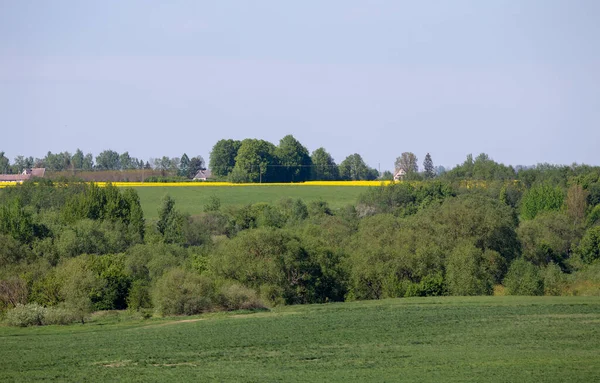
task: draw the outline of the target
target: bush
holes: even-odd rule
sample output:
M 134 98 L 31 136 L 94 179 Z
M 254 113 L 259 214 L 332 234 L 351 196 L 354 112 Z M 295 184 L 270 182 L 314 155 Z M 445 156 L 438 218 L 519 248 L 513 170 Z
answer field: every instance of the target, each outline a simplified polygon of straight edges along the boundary
M 519 258 L 512 263 L 504 280 L 504 284 L 507 290 L 507 295 L 543 295 L 544 291 L 543 281 L 540 275 L 539 268 L 522 258 Z
M 12 326 L 25 327 L 43 325 L 45 316 L 47 312 L 46 308 L 36 303 L 26 304 L 27 305 L 18 304 L 11 310 L 7 312 L 6 319 L 7 323 Z
M 226 284 L 221 287 L 218 294 L 217 299 L 220 305 L 226 310 L 255 309 L 265 309 L 266 305 L 259 299 L 255 291 L 236 283 Z
M 65 325 L 73 323 L 80 320 L 78 314 L 64 307 L 48 307 L 46 309 L 45 316 L 43 320 L 43 325 Z
M 127 300 L 127 305 L 130 310 L 140 311 L 141 309 L 152 308 L 152 305 L 150 293 L 147 281 L 143 280 L 137 280 L 132 283 Z
M 164 274 L 157 282 L 154 290 L 152 296 L 154 304 L 160 314 L 165 315 L 193 315 L 212 310 L 214 306 L 214 286 L 211 280 L 187 271 L 177 268 L 175 268 Z

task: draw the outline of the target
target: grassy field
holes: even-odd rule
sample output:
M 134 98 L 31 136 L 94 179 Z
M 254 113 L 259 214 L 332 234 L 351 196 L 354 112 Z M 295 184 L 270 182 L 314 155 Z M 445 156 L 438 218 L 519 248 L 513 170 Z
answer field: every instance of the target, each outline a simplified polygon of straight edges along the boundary
M 319 305 L 289 306 L 258 313 L 219 313 L 197 317 L 138 320 L 119 320 L 124 314 L 107 315 L 89 324 L 62 327 L 20 328 L 0 327 L 0 381 L 58 380 L 63 381 L 317 381 L 384 381 L 563 382 L 591 382 L 600 380 L 600 299 L 587 297 L 450 297 L 400 299 Z
M 158 211 L 163 195 L 168 194 L 175 200 L 177 209 L 192 215 L 201 213 L 205 205 L 213 195 L 219 197 L 222 207 L 233 205 L 244 205 L 259 202 L 275 202 L 283 198 L 300 198 L 307 202 L 318 200 L 324 200 L 333 208 L 339 208 L 349 204 L 354 204 L 360 194 L 366 190 L 367 186 L 316 186 L 294 185 L 240 186 L 218 186 L 176 187 L 168 186 L 134 187 L 140 197 L 142 208 L 147 219 L 154 219 L 158 217 Z

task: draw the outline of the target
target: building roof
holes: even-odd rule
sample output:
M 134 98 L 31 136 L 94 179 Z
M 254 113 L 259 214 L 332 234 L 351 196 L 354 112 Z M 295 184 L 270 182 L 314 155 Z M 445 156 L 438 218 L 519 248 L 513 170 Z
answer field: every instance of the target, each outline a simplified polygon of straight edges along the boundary
M 202 170 L 199 170 L 195 176 L 194 176 L 193 180 L 205 180 L 212 177 L 212 173 L 210 170 L 206 169 Z
M 38 177 L 42 178 L 45 174 L 45 168 L 34 168 L 32 169 L 25 169 L 22 173 L 18 174 L 0 174 L 0 182 L 22 182 L 30 179 L 33 177 Z

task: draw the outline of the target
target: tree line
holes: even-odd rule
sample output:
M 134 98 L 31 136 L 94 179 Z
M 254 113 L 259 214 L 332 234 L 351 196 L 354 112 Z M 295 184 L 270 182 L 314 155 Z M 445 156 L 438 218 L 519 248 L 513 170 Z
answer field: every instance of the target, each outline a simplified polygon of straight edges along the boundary
M 600 168 L 583 166 L 562 167 L 544 166 L 519 171 L 520 180 L 510 179 L 505 167 L 481 156 L 433 179 L 367 188 L 355 203 L 334 211 L 326 202 L 283 198 L 279 202 L 223 207 L 215 195 L 199 216 L 191 216 L 179 210 L 176 201 L 166 195 L 159 207 L 158 220 L 145 220 L 136 191 L 83 183 L 50 181 L 29 182 L 0 190 L 0 310 L 9 322 L 20 325 L 84 321 L 92 310 L 127 309 L 167 315 L 291 304 L 417 296 L 511 294 L 522 295 L 598 295 L 600 291 Z M 501 178 L 479 183 L 465 177 L 469 173 Z

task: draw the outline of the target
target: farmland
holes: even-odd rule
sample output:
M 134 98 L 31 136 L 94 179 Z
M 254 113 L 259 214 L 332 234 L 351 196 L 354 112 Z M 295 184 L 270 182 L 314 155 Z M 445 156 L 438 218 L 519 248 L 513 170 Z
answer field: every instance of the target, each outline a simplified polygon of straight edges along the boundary
M 595 297 L 446 297 L 442 298 L 417 298 L 278 307 L 268 311 L 206 314 L 202 316 L 153 319 L 134 319 L 124 312 L 108 312 L 86 325 L 52 326 L 25 329 L 0 327 L 0 381 L 29 381 L 43 379 L 74 381 L 208 381 L 505 381 L 586 382 L 597 381 L 600 376 L 600 362 L 597 357 L 600 350 L 600 299 Z
M 155 219 L 158 215 L 158 208 L 161 204 L 161 198 L 168 193 L 176 202 L 178 209 L 191 215 L 202 213 L 204 206 L 212 196 L 219 197 L 222 207 L 231 206 L 240 206 L 259 202 L 272 203 L 284 198 L 302 199 L 307 202 L 318 200 L 326 201 L 332 209 L 336 209 L 347 205 L 356 203 L 358 196 L 365 190 L 367 186 L 342 186 L 338 183 L 330 186 L 318 185 L 275 185 L 231 186 L 227 185 L 219 186 L 150 186 L 134 186 L 140 197 L 140 202 L 146 218 Z

